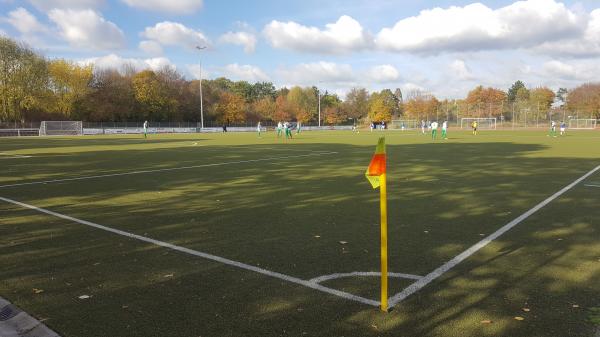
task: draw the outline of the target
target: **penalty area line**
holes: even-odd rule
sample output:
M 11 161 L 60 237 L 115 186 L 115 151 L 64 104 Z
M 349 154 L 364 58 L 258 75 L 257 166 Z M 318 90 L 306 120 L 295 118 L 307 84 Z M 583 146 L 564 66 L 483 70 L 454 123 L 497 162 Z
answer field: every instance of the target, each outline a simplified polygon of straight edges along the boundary
M 524 213 L 474 245 L 452 259 L 417 281 L 412 284 L 399 293 L 389 299 L 389 307 L 392 308 L 409 296 L 415 293 L 433 281 L 441 276 L 466 259 L 514 227 L 560 196 L 565 193 L 600 169 L 599 165 L 573 182 L 563 188 Z
M 208 167 L 229 165 L 267 161 L 272 161 L 282 159 L 298 158 L 300 157 L 319 156 L 335 154 L 339 152 L 321 152 L 317 153 L 313 153 L 300 155 L 295 155 L 246 160 L 197 165 L 170 168 L 156 169 L 143 170 L 118 173 L 87 176 L 39 181 L 1 185 L 0 188 L 17 187 L 22 186 L 64 182 L 73 181 L 93 179 L 112 177 L 142 174 L 183 170 Z
M 380 305 L 380 302 L 369 299 L 332 288 L 326 287 L 311 281 L 272 271 L 214 255 L 187 248 L 173 244 L 105 226 L 52 211 L 3 197 L 0 197 L 1 201 L 27 208 L 42 213 L 84 225 L 122 236 L 152 244 L 162 247 L 227 265 L 254 272 L 282 280 L 333 295 L 349 300 L 376 307 Z

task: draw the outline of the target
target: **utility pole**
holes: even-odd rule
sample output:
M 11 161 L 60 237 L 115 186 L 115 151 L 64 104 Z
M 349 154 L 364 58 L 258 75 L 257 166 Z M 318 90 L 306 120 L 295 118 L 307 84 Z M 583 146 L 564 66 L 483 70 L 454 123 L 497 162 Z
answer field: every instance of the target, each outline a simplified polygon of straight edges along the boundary
M 201 55 L 199 65 L 200 69 L 199 78 L 200 101 L 201 122 L 201 132 L 204 128 L 203 111 L 203 102 L 202 83 L 202 66 Z M 196 46 L 196 48 L 200 51 L 206 49 L 206 46 Z

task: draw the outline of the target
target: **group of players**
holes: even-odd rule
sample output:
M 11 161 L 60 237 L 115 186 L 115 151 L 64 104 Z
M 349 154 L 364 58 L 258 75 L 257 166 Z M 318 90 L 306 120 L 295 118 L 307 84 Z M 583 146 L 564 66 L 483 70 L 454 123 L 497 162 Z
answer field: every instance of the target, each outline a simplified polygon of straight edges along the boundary
M 437 136 L 437 133 L 439 125 L 437 121 L 434 121 L 426 123 L 424 120 L 421 120 L 421 130 L 422 134 L 426 134 L 426 128 L 431 131 L 432 140 L 436 140 Z M 447 139 L 448 122 L 445 119 L 442 125 L 442 129 L 441 138 L 443 139 Z M 476 134 L 476 126 L 475 129 L 474 134 Z

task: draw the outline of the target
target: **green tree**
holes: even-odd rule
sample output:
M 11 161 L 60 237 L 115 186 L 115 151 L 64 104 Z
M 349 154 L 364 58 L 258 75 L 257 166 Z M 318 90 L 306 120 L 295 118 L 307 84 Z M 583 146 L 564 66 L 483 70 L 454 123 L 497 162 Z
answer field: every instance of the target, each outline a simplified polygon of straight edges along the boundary
M 517 93 L 522 89 L 526 89 L 525 85 L 522 81 L 518 80 L 509 88 L 507 95 L 507 99 L 509 103 L 514 103 L 517 99 Z
M 51 93 L 47 90 L 49 81 L 47 63 L 44 59 L 29 48 L 10 39 L 6 38 L 0 36 L 0 120 L 23 121 L 27 112 L 35 110 L 43 110 Z
M 344 103 L 344 109 L 349 117 L 354 119 L 358 119 L 367 116 L 369 108 L 369 95 L 368 91 L 364 88 L 352 88 L 347 94 Z

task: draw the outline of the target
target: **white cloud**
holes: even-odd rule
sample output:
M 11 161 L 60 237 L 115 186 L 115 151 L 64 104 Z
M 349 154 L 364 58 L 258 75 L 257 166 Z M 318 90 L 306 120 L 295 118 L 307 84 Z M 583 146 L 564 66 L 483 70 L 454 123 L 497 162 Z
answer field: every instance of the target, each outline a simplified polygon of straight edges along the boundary
M 449 67 L 453 76 L 453 78 L 457 78 L 461 80 L 473 80 L 474 78 L 471 71 L 467 65 L 466 64 L 464 60 L 461 60 L 457 59 L 452 62 Z
M 180 46 L 186 48 L 192 49 L 199 45 L 204 46 L 210 45 L 209 40 L 200 32 L 187 27 L 180 23 L 166 21 L 158 23 L 153 27 L 147 27 L 141 34 L 142 37 L 155 41 L 164 46 Z
M 158 42 L 149 40 L 144 40 L 139 43 L 139 49 L 145 52 L 146 53 L 154 56 L 163 54 L 163 50 L 161 45 Z
M 53 9 L 48 14 L 49 18 L 59 27 L 61 36 L 73 46 L 80 48 L 85 48 L 101 50 L 119 49 L 125 46 L 125 37 L 123 31 L 113 23 L 104 19 L 104 18 L 92 10 L 69 10 Z
M 291 85 L 315 85 L 320 82 L 331 83 L 350 83 L 354 81 L 354 74 L 351 66 L 346 64 L 339 64 L 328 62 L 317 62 L 315 63 L 304 63 L 288 68 L 283 68 L 278 70 L 278 74 L 282 78 L 284 83 Z
M 593 59 L 587 60 L 574 60 L 567 62 L 569 63 L 555 60 L 549 61 L 543 64 L 541 75 L 541 78 L 548 80 L 555 81 L 559 80 L 566 81 L 576 82 L 576 84 L 581 84 L 581 82 L 587 82 L 596 81 L 600 76 L 600 68 L 598 67 L 597 60 Z
M 35 16 L 25 9 L 21 7 L 8 13 L 8 16 L 5 20 L 13 26 L 18 31 L 23 34 L 32 34 L 40 32 L 45 32 L 49 29 L 39 22 Z
M 584 30 L 586 23 L 585 16 L 577 14 L 554 0 L 525 0 L 494 10 L 480 3 L 476 3 L 461 7 L 453 6 L 447 9 L 437 8 L 421 11 L 419 15 L 398 21 L 392 28 L 384 28 L 378 33 L 376 41 L 378 47 L 385 50 L 403 52 L 437 53 L 448 51 L 482 50 L 497 49 L 526 48 L 533 47 L 545 42 L 568 38 L 580 35 Z
M 545 42 L 535 49 L 538 53 L 575 57 L 588 57 L 600 55 L 600 9 L 596 9 L 590 13 L 588 23 L 583 35 L 580 38 L 576 39 L 553 41 Z
M 203 0 L 123 0 L 121 1 L 132 7 L 145 10 L 154 11 L 161 13 L 165 12 L 173 14 L 191 14 L 197 11 L 201 8 L 203 4 Z
M 82 9 L 97 8 L 106 2 L 103 0 L 28 0 L 33 6 L 42 11 L 46 11 L 57 8 L 58 9 Z
M 366 72 L 366 77 L 374 82 L 379 83 L 385 83 L 398 81 L 400 79 L 400 75 L 398 71 L 394 66 L 390 65 L 379 65 L 373 67 Z
M 365 49 L 372 45 L 372 37 L 363 28 L 358 22 L 351 17 L 344 15 L 339 18 L 337 22 L 328 24 L 324 30 L 314 27 L 308 27 L 291 21 L 287 22 L 273 21 L 265 26 L 263 32 L 270 43 L 273 47 L 303 52 L 311 52 L 331 54 L 341 54 Z
M 268 75 L 259 68 L 255 66 L 247 65 L 240 65 L 236 63 L 234 64 L 230 64 L 226 66 L 222 69 L 223 74 L 227 77 L 232 79 L 239 80 L 245 80 L 251 82 L 269 81 L 270 79 Z
M 251 33 L 247 32 L 228 32 L 220 37 L 219 41 L 223 43 L 227 43 L 244 46 L 244 53 L 253 53 L 255 50 L 257 39 L 255 35 Z
M 78 63 L 83 65 L 92 64 L 97 68 L 102 69 L 113 69 L 122 70 L 124 66 L 133 66 L 137 70 L 151 69 L 155 71 L 167 67 L 175 68 L 175 66 L 169 59 L 162 57 L 144 59 L 136 58 L 124 58 L 114 54 L 110 54 L 105 56 L 85 59 L 78 62 Z
M 8 35 L 9 34 L 5 34 L 7 33 L 1 29 L 0 30 L 0 36 L 7 37 Z

